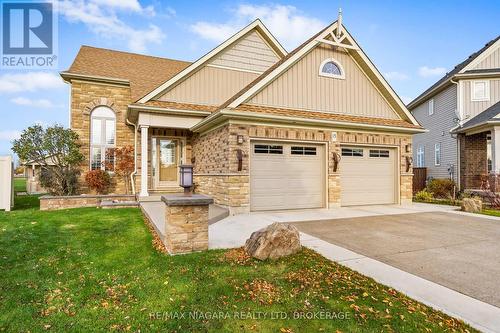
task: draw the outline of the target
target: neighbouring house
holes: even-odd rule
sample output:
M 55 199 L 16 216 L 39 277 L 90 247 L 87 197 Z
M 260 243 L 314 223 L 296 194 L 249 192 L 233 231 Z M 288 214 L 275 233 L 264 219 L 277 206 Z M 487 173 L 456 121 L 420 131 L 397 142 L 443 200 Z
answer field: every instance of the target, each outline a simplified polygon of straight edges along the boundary
M 26 162 L 22 163 L 24 167 L 24 176 L 26 179 L 26 192 L 29 194 L 36 194 L 47 193 L 46 189 L 41 186 L 40 181 L 40 174 L 43 166 L 39 163 L 34 161 Z M 54 162 L 49 158 L 46 160 L 47 166 L 54 165 Z
M 193 63 L 83 46 L 70 68 L 60 74 L 71 86 L 70 127 L 79 134 L 86 160 L 82 167 L 82 175 L 92 169 L 112 167 L 113 155 L 105 153 L 111 148 L 129 145 L 135 147 L 137 169 L 134 174 L 137 194 L 140 200 L 152 200 L 157 194 L 182 191 L 178 184 L 179 164 L 193 164 L 195 191 L 212 196 L 216 203 L 230 209 L 231 213 L 268 210 L 313 208 L 371 204 L 403 204 L 412 200 L 412 135 L 425 131 L 416 120 L 344 26 L 335 21 L 288 54 L 260 20 L 256 20 Z M 125 191 L 122 179 L 114 179 L 113 191 L 119 193 Z
M 498 36 L 457 66 L 410 103 L 408 107 L 419 122 L 428 132 L 415 135 L 413 139 L 413 151 L 414 167 L 426 167 L 428 177 L 437 178 L 453 178 L 458 184 L 460 189 L 478 189 L 485 186 L 486 180 L 494 188 L 498 188 L 496 175 L 500 172 L 500 37 Z

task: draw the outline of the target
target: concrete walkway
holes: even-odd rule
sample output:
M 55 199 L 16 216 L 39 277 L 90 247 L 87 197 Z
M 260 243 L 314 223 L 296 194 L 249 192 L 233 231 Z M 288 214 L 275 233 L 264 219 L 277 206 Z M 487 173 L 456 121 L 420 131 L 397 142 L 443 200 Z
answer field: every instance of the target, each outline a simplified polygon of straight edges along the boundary
M 475 299 L 431 281 L 425 279 L 366 256 L 301 232 L 301 240 L 303 245 L 316 251 L 329 259 L 340 263 L 395 289 L 421 302 L 455 317 L 463 320 L 475 328 L 485 332 L 500 332 L 500 308 Z M 446 212 L 454 214 L 467 215 L 455 211 L 457 207 L 423 204 L 414 204 L 410 206 L 370 206 L 333 209 L 311 210 L 246 214 L 227 217 L 219 222 L 209 226 L 209 248 L 229 248 L 242 246 L 251 233 L 274 222 L 295 222 L 316 220 L 329 220 L 347 218 L 431 212 Z M 488 220 L 492 217 L 483 217 Z

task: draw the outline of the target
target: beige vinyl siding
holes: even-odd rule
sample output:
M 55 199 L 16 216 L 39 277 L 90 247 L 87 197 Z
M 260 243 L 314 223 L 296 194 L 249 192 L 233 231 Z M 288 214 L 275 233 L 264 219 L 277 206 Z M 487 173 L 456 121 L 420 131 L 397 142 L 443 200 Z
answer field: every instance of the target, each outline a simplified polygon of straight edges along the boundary
M 425 150 L 425 167 L 427 167 L 427 175 L 434 178 L 449 178 L 448 168 L 452 163 L 455 167 L 454 179 L 457 180 L 457 141 L 449 133 L 450 129 L 456 126 L 455 118 L 457 118 L 456 112 L 457 106 L 457 90 L 456 85 L 452 84 L 446 89 L 434 96 L 434 115 L 428 115 L 428 100 L 421 104 L 411 112 L 423 127 L 429 131 L 425 133 L 417 134 L 413 136 L 413 157 L 414 165 L 416 167 L 418 147 L 423 146 Z M 436 143 L 441 143 L 441 162 L 440 166 L 434 166 L 434 148 Z
M 364 73 L 346 52 L 334 50 L 330 47 L 318 46 L 300 60 L 266 87 L 249 100 L 249 104 L 327 112 L 393 119 L 401 119 L 398 116 Z M 345 79 L 339 79 L 321 76 L 319 74 L 319 67 L 326 58 L 333 58 L 339 62 L 345 71 Z
M 465 80 L 463 83 L 463 92 L 464 98 L 463 100 L 464 114 L 467 118 L 466 120 L 470 119 L 488 108 L 499 101 L 500 101 L 500 79 L 489 79 L 490 93 L 490 97 L 489 101 L 472 101 L 471 87 L 473 80 Z M 480 79 L 483 81 L 488 79 Z
M 210 62 L 210 64 L 238 69 L 249 70 L 262 73 L 279 60 L 279 58 L 269 45 L 265 41 L 257 31 L 252 31 L 233 45 L 223 52 Z
M 474 65 L 473 69 L 485 69 L 500 68 L 500 47 L 498 47 L 494 52 L 489 55 L 475 66 Z
M 247 72 L 210 67 L 205 66 L 185 80 L 158 98 L 159 100 L 166 101 L 200 104 L 217 105 L 221 104 L 232 96 L 257 77 L 258 74 Z

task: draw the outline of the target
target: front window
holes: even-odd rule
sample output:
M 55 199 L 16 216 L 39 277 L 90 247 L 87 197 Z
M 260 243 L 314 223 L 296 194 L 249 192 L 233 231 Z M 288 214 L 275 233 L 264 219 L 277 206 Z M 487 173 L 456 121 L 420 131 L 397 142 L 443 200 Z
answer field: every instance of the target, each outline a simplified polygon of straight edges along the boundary
M 425 150 L 423 146 L 419 146 L 417 150 L 417 167 L 424 167 L 425 163 Z
M 115 147 L 115 114 L 109 107 L 98 107 L 91 112 L 91 151 L 90 162 L 91 170 L 95 170 L 100 169 L 108 171 L 114 171 L 114 154 L 113 150 Z
M 473 81 L 471 87 L 472 102 L 473 101 L 488 101 L 490 97 L 489 90 L 489 81 Z
M 335 60 L 330 58 L 323 61 L 320 66 L 319 71 L 319 75 L 329 77 L 343 79 L 345 78 L 345 74 L 343 69 L 339 62 Z
M 489 174 L 492 170 L 492 158 L 491 139 L 491 134 L 487 134 L 486 138 L 487 140 L 487 168 Z
M 435 165 L 438 166 L 441 164 L 441 145 L 440 143 L 436 143 L 435 146 Z

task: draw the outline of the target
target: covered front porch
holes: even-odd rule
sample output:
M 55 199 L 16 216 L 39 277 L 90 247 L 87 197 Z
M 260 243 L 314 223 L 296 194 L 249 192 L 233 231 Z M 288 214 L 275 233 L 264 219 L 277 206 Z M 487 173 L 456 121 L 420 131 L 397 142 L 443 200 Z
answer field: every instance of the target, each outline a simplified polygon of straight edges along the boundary
M 475 190 L 500 192 L 500 126 L 488 126 L 462 132 L 458 134 L 460 157 L 460 177 L 461 189 L 466 190 Z
M 189 129 L 204 118 L 200 112 L 192 112 L 147 108 L 132 108 L 135 112 L 136 126 L 138 133 L 138 155 L 137 159 L 138 169 L 136 177 L 140 184 L 139 201 L 154 201 L 164 194 L 182 192 L 183 188 L 179 186 L 179 169 L 182 164 L 192 164 L 192 138 L 193 134 Z

